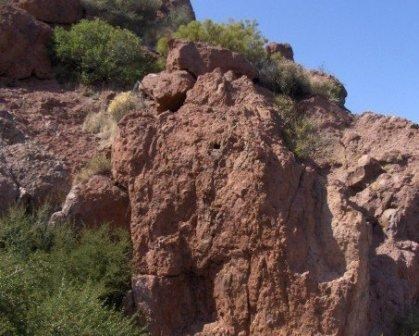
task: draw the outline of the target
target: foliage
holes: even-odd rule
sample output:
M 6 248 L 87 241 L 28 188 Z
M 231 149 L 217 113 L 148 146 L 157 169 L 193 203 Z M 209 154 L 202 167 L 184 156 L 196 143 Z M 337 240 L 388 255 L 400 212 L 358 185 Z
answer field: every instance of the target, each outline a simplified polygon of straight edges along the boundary
M 283 94 L 291 97 L 298 98 L 310 93 L 310 84 L 309 79 L 304 69 L 299 65 L 291 61 L 280 58 L 274 58 L 270 59 L 266 59 L 258 63 L 257 65 L 259 72 L 260 83 L 265 87 L 277 94 Z
M 123 116 L 132 111 L 137 107 L 138 101 L 137 97 L 130 91 L 126 92 L 123 92 L 117 95 L 110 103 L 107 110 L 108 114 L 118 123 Z
M 176 38 L 180 38 L 195 42 L 205 42 L 214 45 L 223 47 L 240 53 L 247 57 L 250 61 L 255 62 L 260 59 L 266 57 L 266 53 L 264 47 L 266 41 L 262 36 L 255 21 L 232 21 L 228 23 L 216 23 L 210 20 L 203 21 L 193 21 L 186 25 L 181 25 L 177 31 L 172 36 Z M 163 56 L 167 53 L 167 44 L 164 40 L 158 42 L 158 49 Z M 167 41 L 167 37 L 163 38 Z M 166 49 L 164 47 L 166 43 Z
M 136 94 L 131 91 L 121 93 L 114 98 L 110 103 L 106 111 L 102 111 L 98 113 L 92 113 L 88 114 L 84 122 L 83 128 L 87 131 L 98 135 L 101 140 L 102 147 L 108 146 L 112 143 L 117 131 L 117 123 L 122 117 L 130 112 L 143 107 L 143 101 Z
M 88 16 L 99 18 L 115 26 L 126 28 L 134 32 L 138 35 L 143 35 L 145 28 L 152 24 L 155 18 L 157 10 L 161 7 L 163 1 L 159 0 L 82 0 L 83 5 L 87 12 Z
M 290 97 L 283 95 L 276 96 L 275 102 L 279 113 L 283 121 L 283 137 L 287 146 L 298 158 L 303 160 L 311 157 L 321 144 L 315 127 L 307 118 L 297 113 L 294 106 L 294 102 Z
M 412 310 L 404 319 L 399 322 L 398 335 L 401 336 L 419 336 L 419 307 L 416 307 L 412 309 Z
M 91 176 L 96 175 L 106 174 L 111 172 L 111 161 L 105 154 L 99 153 L 91 158 L 85 167 L 80 171 L 76 177 L 77 182 L 87 181 Z
M 154 45 L 157 39 L 161 36 L 176 31 L 178 27 L 191 21 L 191 17 L 187 8 L 182 6 L 172 8 L 166 16 L 160 18 L 156 15 L 158 11 L 162 6 L 162 0 L 82 0 L 87 12 L 88 17 L 94 17 L 99 18 L 113 25 L 128 29 L 139 36 L 149 45 Z
M 122 297 L 129 286 L 130 272 L 130 243 L 127 233 L 120 231 L 110 232 L 106 226 L 99 229 L 77 232 L 68 226 L 48 226 L 48 212 L 44 210 L 30 216 L 20 209 L 12 209 L 7 216 L 0 219 L 0 335 L 73 336 L 141 335 L 140 329 L 136 326 L 133 319 L 125 317 L 118 310 L 121 306 Z
M 343 85 L 336 79 L 324 73 L 320 74 L 325 77 L 321 80 L 315 78 L 317 77 L 312 75 L 310 79 L 310 93 L 314 95 L 321 95 L 326 97 L 330 100 L 344 107 L 346 95 L 346 91 Z
M 79 23 L 72 26 L 70 30 L 59 27 L 54 28 L 53 44 L 52 48 L 56 62 L 60 67 L 59 75 L 67 79 L 70 78 L 81 82 L 88 85 L 109 82 L 122 86 L 132 85 L 146 73 L 152 70 L 154 65 L 152 60 L 142 47 L 140 39 L 134 34 L 127 30 L 113 27 L 105 22 L 97 19 L 93 21 L 83 20 Z

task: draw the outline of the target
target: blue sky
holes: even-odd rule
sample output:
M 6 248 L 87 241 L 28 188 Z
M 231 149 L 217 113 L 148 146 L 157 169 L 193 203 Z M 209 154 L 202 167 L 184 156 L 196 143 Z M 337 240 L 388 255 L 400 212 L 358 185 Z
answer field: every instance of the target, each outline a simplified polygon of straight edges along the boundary
M 262 32 L 270 41 L 288 42 L 293 46 L 296 61 L 310 68 L 322 68 L 338 77 L 345 85 L 348 92 L 347 107 L 354 113 L 369 111 L 390 115 L 398 115 L 419 123 L 419 0 L 191 0 L 199 20 L 210 18 L 222 23 L 230 19 L 256 19 Z

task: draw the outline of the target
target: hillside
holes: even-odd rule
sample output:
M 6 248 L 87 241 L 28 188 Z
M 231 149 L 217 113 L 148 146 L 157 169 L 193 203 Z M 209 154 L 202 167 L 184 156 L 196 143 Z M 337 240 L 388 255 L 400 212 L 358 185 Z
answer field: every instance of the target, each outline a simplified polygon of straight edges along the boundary
M 366 112 L 357 116 L 345 108 L 346 88 L 335 76 L 300 66 L 290 44 L 266 41 L 253 22 L 218 24 L 211 21 L 197 22 L 190 1 L 128 1 L 121 5 L 113 0 L 9 0 L 0 5 L 0 215 L 0 310 L 0 335 L 202 335 L 244 336 L 259 335 L 414 336 L 419 330 L 419 126 L 407 120 Z M 22 271 L 27 285 L 33 271 L 34 284 L 20 290 L 19 278 L 8 279 Z M 44 275 L 52 289 L 48 293 L 42 285 Z M 38 211 L 47 212 L 39 220 Z

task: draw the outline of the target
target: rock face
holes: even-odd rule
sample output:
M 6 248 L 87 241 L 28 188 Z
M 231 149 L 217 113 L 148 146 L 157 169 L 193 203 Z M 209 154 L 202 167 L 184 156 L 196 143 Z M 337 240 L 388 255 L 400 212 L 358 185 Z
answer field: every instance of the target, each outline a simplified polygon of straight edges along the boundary
M 44 22 L 52 24 L 71 24 L 76 22 L 82 18 L 82 8 L 79 0 L 11 0 L 12 4 L 25 10 L 31 14 L 37 19 Z
M 27 142 L 6 146 L 0 149 L 1 166 L 1 170 L 6 173 L 5 177 L 15 185 L 11 189 L 11 194 L 15 195 L 15 189 L 18 188 L 20 192 L 20 198 L 24 198 L 27 201 L 36 206 L 46 202 L 54 206 L 58 205 L 68 192 L 70 188 L 70 176 L 69 171 L 65 165 L 60 161 L 56 159 L 48 153 L 39 148 L 38 144 L 28 141 Z M 13 200 L 18 202 L 18 199 Z
M 187 91 L 191 89 L 195 83 L 195 78 L 186 71 L 175 71 L 171 73 L 167 72 L 162 72 L 159 74 L 150 74 L 144 77 L 141 83 L 140 90 L 149 97 L 155 100 L 158 106 L 158 110 L 163 112 L 168 110 L 175 111 L 182 106 L 186 98 Z
M 328 135 L 331 153 L 317 165 L 299 163 L 285 146 L 281 134 L 281 122 L 274 107 L 270 93 L 258 87 L 236 67 L 203 66 L 198 46 L 188 43 L 180 42 L 170 53 L 168 71 L 187 70 L 199 77 L 182 106 L 175 112 L 162 113 L 152 106 L 124 117 L 119 126 L 119 133 L 113 147 L 113 175 L 116 182 L 128 190 L 131 208 L 131 229 L 134 246 L 135 272 L 133 279 L 133 294 L 136 307 L 149 316 L 152 335 L 340 335 L 348 336 L 393 335 L 394 319 L 406 313 L 418 299 L 418 156 L 418 127 L 402 120 L 367 114 L 356 118 L 336 104 L 314 97 L 300 103 L 296 110 L 309 116 L 319 118 L 318 126 Z
M 26 11 L 8 5 L 4 5 L 0 7 L 0 76 L 5 76 L 14 79 L 21 79 L 34 75 L 40 78 L 50 78 L 52 72 L 47 50 L 47 44 L 51 35 L 51 28 L 47 25 L 38 21 Z
M 290 44 L 286 43 L 280 43 L 272 42 L 266 45 L 266 50 L 268 54 L 268 55 L 279 54 L 286 59 L 292 61 L 294 61 L 294 53 L 292 48 Z
M 257 75 L 257 71 L 254 66 L 241 55 L 224 48 L 213 47 L 203 43 L 194 43 L 181 40 L 172 40 L 169 44 L 169 52 L 166 67 L 169 72 L 176 70 L 186 70 L 196 76 L 202 75 L 206 73 L 211 72 L 217 68 L 219 68 L 223 71 L 231 70 L 238 75 L 244 75 L 253 80 Z
M 166 15 L 171 12 L 179 10 L 183 10 L 190 21 L 195 20 L 195 14 L 192 6 L 190 0 L 163 0 L 162 3 L 162 10 Z
M 130 215 L 128 194 L 116 186 L 109 177 L 96 175 L 92 177 L 87 181 L 75 185 L 67 196 L 61 211 L 54 214 L 51 219 L 52 223 L 66 221 L 73 222 L 77 225 L 84 225 L 88 227 L 98 227 L 103 224 L 108 224 L 113 228 L 120 228 L 129 229 L 129 223 Z

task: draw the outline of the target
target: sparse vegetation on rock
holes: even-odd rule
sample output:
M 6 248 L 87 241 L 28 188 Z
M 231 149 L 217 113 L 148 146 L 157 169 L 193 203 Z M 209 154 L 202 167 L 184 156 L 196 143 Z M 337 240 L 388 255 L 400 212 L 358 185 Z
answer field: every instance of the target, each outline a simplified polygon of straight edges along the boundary
M 61 27 L 54 28 L 53 51 L 56 58 L 56 64 L 59 70 L 59 75 L 67 80 L 71 79 L 86 84 L 96 84 L 106 83 L 121 86 L 130 86 L 152 69 L 154 65 L 153 60 L 143 48 L 140 40 L 135 34 L 127 30 L 114 27 L 104 21 L 97 19 L 92 21 L 84 20 L 67 30 Z

